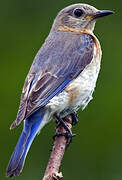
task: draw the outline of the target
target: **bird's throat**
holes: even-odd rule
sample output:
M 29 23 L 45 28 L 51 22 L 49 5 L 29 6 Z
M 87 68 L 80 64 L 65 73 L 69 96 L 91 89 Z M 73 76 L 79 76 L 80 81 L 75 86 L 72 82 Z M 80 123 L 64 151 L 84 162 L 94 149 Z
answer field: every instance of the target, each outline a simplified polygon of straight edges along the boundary
M 78 34 L 82 34 L 83 33 L 92 35 L 92 32 L 89 31 L 85 29 L 81 30 L 82 29 L 71 28 L 67 26 L 59 26 L 57 30 L 60 31 L 70 32 L 74 32 Z

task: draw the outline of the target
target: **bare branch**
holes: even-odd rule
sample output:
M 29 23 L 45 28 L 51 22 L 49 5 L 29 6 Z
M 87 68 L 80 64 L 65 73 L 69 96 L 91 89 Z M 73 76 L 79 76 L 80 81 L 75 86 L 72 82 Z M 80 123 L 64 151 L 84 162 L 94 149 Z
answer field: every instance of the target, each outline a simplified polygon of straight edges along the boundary
M 63 177 L 61 171 L 59 174 L 59 170 L 63 156 L 66 148 L 67 142 L 67 138 L 63 136 L 58 136 L 60 137 L 56 137 L 55 140 L 52 150 L 50 158 L 48 162 L 48 164 L 44 175 L 43 180 L 59 180 Z M 71 131 L 72 128 L 72 117 L 73 116 L 69 115 L 64 118 L 64 120 L 66 125 L 68 126 Z M 66 132 L 64 128 L 63 128 L 61 124 L 56 130 L 56 132 L 64 133 Z

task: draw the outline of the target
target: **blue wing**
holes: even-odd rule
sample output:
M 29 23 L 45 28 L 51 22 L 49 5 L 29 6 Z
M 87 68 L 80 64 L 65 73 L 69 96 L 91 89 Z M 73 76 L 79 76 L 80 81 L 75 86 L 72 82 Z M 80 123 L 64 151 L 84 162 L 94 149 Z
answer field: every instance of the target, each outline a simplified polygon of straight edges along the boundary
M 21 102 L 16 121 L 12 124 L 11 128 L 13 128 L 19 124 L 24 119 L 28 117 L 37 110 L 42 107 L 46 105 L 49 101 L 51 99 L 56 95 L 62 91 L 70 82 L 78 76 L 91 61 L 93 57 L 94 45 L 94 39 L 91 35 L 85 34 L 78 34 L 67 32 L 63 32 L 59 31 L 61 32 L 56 32 L 50 35 L 45 42 L 37 54 L 26 79 L 21 98 Z

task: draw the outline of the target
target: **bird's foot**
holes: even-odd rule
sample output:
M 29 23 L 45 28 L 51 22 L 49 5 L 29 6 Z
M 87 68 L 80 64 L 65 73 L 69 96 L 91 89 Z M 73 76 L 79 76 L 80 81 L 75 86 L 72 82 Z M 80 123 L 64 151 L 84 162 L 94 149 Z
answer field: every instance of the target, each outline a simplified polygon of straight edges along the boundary
M 77 124 L 78 122 L 78 117 L 76 112 L 74 112 L 70 114 L 72 117 L 72 124 L 73 126 Z M 58 120 L 56 116 L 56 128 L 58 128 L 59 127 L 61 123 L 58 116 Z M 63 118 L 62 117 L 62 119 L 63 119 Z
M 67 139 L 67 143 L 66 147 L 70 146 L 69 145 L 72 141 L 72 137 L 76 136 L 74 135 L 76 134 L 73 134 L 71 130 L 69 128 L 65 123 L 63 119 L 64 118 L 59 117 L 61 116 L 56 115 L 55 116 L 57 120 L 57 124 L 56 128 L 58 128 L 61 124 L 63 126 L 66 132 L 65 133 L 59 132 L 58 132 L 53 136 L 54 140 L 55 138 L 61 136 L 65 136 Z M 73 120 L 75 116 L 75 120 L 76 118 L 76 117 L 75 115 L 73 118 Z
M 54 141 L 56 137 L 58 137 L 63 136 L 67 138 L 66 149 L 72 141 L 72 137 L 73 137 L 77 134 L 72 134 L 71 132 L 71 134 L 68 132 L 64 133 L 58 132 L 53 136 Z

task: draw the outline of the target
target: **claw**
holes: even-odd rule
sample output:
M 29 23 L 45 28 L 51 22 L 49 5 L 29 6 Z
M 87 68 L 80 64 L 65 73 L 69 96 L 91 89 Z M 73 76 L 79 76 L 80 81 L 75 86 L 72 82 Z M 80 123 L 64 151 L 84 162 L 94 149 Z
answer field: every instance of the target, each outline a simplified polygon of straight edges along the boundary
M 76 112 L 72 113 L 71 112 L 72 120 L 72 125 L 76 125 L 78 122 L 78 117 Z
M 71 134 L 67 132 L 65 133 L 57 132 L 53 137 L 54 141 L 56 137 L 58 137 L 63 136 L 67 138 L 66 149 L 72 141 L 72 137 L 76 136 L 76 134 L 72 134 L 71 132 Z
M 65 136 L 67 139 L 67 145 L 66 146 L 67 148 L 72 141 L 72 137 L 76 136 L 74 135 L 76 134 L 72 134 L 72 132 L 69 128 L 65 123 L 64 120 L 57 115 L 55 115 L 55 116 L 59 123 L 57 123 L 57 127 L 60 125 L 62 125 L 66 131 L 66 133 L 57 132 L 53 137 L 54 140 L 56 138 L 54 137 Z M 73 112 L 73 116 L 77 117 L 76 116 L 76 114 L 75 116 Z

